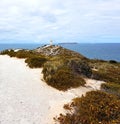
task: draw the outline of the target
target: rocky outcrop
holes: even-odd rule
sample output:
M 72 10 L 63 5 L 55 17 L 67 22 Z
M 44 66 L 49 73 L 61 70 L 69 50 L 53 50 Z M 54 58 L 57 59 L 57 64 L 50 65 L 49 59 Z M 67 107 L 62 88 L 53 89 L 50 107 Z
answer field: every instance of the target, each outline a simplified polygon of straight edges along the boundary
M 67 56 L 68 58 L 68 56 L 72 57 L 85 58 L 87 58 L 82 55 L 76 52 L 62 47 L 57 45 L 45 45 L 41 47 L 39 47 L 33 50 L 35 52 L 42 54 L 46 56 L 58 56 L 56 55 L 63 56 Z
M 43 46 L 38 48 L 34 50 L 35 52 L 43 54 L 47 56 L 53 56 L 58 55 L 60 50 L 62 47 L 53 45 L 45 45 Z

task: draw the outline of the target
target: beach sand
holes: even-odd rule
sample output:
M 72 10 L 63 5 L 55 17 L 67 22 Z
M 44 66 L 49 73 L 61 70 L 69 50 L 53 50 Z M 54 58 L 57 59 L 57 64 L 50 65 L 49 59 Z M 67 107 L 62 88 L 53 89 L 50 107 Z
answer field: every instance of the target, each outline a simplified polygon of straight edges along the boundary
M 74 98 L 82 95 L 89 91 L 94 90 L 100 89 L 100 85 L 105 82 L 88 79 L 86 79 L 86 85 L 85 87 L 81 87 L 74 89 L 69 90 L 65 92 L 59 91 L 49 86 L 42 80 L 43 76 L 41 72 L 42 72 L 42 69 L 31 69 L 27 67 L 24 61 L 24 59 L 11 58 L 7 56 L 0 55 L 0 124 L 54 124 L 53 117 L 60 114 L 58 113 L 64 112 L 63 107 L 63 105 L 69 102 Z

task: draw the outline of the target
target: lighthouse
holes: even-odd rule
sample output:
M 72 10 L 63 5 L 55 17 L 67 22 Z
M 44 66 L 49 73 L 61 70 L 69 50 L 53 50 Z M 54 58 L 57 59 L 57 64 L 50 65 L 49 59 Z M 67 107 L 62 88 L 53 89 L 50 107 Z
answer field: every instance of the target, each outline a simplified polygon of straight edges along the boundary
M 53 41 L 51 39 L 50 44 L 51 45 L 53 45 Z

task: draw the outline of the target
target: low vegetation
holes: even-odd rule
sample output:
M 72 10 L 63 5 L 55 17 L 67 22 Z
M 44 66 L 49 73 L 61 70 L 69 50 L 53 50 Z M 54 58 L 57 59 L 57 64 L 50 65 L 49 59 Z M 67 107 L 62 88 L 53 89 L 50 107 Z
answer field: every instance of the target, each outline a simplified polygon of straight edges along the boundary
M 73 87 L 83 86 L 85 83 L 84 79 L 82 78 L 86 77 L 89 77 L 90 76 L 92 72 L 88 64 L 81 59 L 80 58 L 78 59 L 74 58 L 57 56 L 58 57 L 55 57 L 51 58 L 51 60 L 44 64 L 43 70 L 44 78 L 44 79 L 47 83 L 47 84 L 60 90 L 66 90 Z
M 106 82 L 111 82 L 120 83 L 120 66 L 119 68 L 111 67 L 107 67 L 109 68 L 104 68 L 100 69 L 97 71 L 93 71 L 93 78 L 95 79 L 102 80 Z
M 15 57 L 16 53 L 15 54 L 14 50 L 10 49 L 12 50 L 5 50 L 0 53 L 2 55 L 9 55 L 11 57 Z
M 103 89 L 101 90 L 108 92 L 109 94 L 113 94 L 119 97 L 120 99 L 120 84 L 114 83 L 108 82 L 110 83 L 106 83 L 102 84 L 101 88 Z
M 103 89 L 101 90 L 108 92 L 108 93 L 116 95 L 120 97 L 120 63 L 113 60 L 107 61 L 109 62 L 105 61 L 97 60 L 92 60 L 91 62 L 90 60 L 90 65 L 93 69 L 94 68 L 92 72 L 92 78 L 99 80 L 102 80 L 106 82 L 105 84 L 102 84 L 101 88 Z
M 0 53 L 3 55 L 9 55 L 11 57 L 23 58 L 27 58 L 30 57 L 35 56 L 34 52 L 33 52 L 29 50 L 19 50 L 15 52 L 15 51 L 11 49 L 12 50 L 5 50 Z
M 74 73 L 75 72 L 76 73 L 87 77 L 90 78 L 92 74 L 92 71 L 87 61 L 83 59 L 77 58 L 72 58 L 68 60 L 68 67 L 72 69 Z
M 114 63 L 118 63 L 118 62 L 114 60 L 110 60 L 109 63 L 116 64 Z
M 34 53 L 32 51 L 26 50 L 20 50 L 17 52 L 15 52 L 15 57 L 20 58 L 28 58 L 34 56 Z
M 120 83 L 120 63 L 112 63 L 114 62 L 111 63 L 108 61 L 109 62 L 105 61 L 97 60 L 93 60 L 91 61 L 90 59 L 89 63 L 93 71 L 92 72 L 93 75 L 91 76 L 95 79 L 102 80 L 106 82 L 111 82 Z
M 45 57 L 29 57 L 31 58 L 27 58 L 25 61 L 28 65 L 30 68 L 41 68 L 47 60 Z
M 116 96 L 110 95 L 106 93 L 99 91 L 91 91 L 86 94 L 86 96 L 82 96 L 81 98 L 75 98 L 72 103 L 64 105 L 64 109 L 65 108 L 67 113 L 65 115 L 61 114 L 60 115 L 60 116 L 53 119 L 61 124 L 116 124 L 120 123 L 120 101 Z
M 51 70 L 51 73 L 53 73 L 48 75 L 48 76 L 45 75 L 45 71 L 43 68 L 44 76 L 45 81 L 46 79 L 47 84 L 51 86 L 60 90 L 66 90 L 70 88 L 74 88 L 79 86 L 83 86 L 85 83 L 84 79 L 80 76 L 78 75 L 76 76 L 70 69 L 66 68 L 62 68 L 58 69 L 55 73 L 54 70 Z

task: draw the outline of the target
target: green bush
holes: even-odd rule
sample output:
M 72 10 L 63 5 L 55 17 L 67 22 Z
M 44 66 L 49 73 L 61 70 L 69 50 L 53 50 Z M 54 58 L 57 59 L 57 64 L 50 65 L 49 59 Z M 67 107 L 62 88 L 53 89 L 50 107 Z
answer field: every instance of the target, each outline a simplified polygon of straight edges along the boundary
M 91 77 L 92 73 L 92 71 L 88 63 L 87 62 L 87 61 L 76 58 L 72 58 L 74 59 L 69 59 L 68 64 L 68 65 L 74 72 L 87 77 Z
M 1 55 L 9 55 L 11 57 L 15 57 L 16 56 L 16 52 L 15 54 L 14 50 L 10 49 L 12 50 L 5 50 L 1 52 Z
M 53 77 L 55 73 L 61 68 L 65 67 L 64 64 L 63 59 L 57 59 L 59 60 L 54 59 L 56 60 L 53 59 L 49 61 L 48 61 L 44 64 L 43 69 L 44 78 L 46 82 L 50 82 L 52 75 Z
M 28 65 L 30 68 L 39 68 L 43 66 L 43 64 L 48 60 L 46 58 L 40 57 L 30 57 L 32 58 L 27 58 L 25 61 Z
M 1 55 L 4 55 L 9 53 L 9 50 L 4 50 L 0 52 Z
M 60 115 L 59 117 L 55 118 L 54 119 L 61 124 L 100 124 L 116 124 L 120 122 L 120 100 L 116 97 L 100 91 L 92 91 L 87 93 L 86 96 L 82 96 L 81 98 L 75 98 L 71 104 L 68 104 L 63 107 L 67 110 L 67 113 L 65 115 L 61 114 Z
M 108 82 L 110 83 L 105 83 L 101 85 L 102 90 L 103 90 L 111 94 L 113 94 L 119 97 L 120 99 L 120 84 L 114 83 Z
M 16 56 L 14 57 L 21 58 L 26 58 L 31 57 L 36 55 L 31 51 L 27 50 L 20 50 L 16 52 Z
M 110 60 L 109 63 L 115 64 L 118 63 L 118 62 L 114 60 Z
M 55 57 L 51 57 L 50 61 L 47 62 L 43 67 L 44 80 L 48 83 L 47 84 L 60 90 L 66 90 L 73 87 L 76 88 L 74 87 L 82 86 L 86 83 L 85 82 L 83 78 L 84 77 L 90 77 L 92 73 L 91 69 L 87 62 L 84 59 L 84 61 L 80 58 L 73 57 L 75 58 L 68 56 L 67 57 L 61 56 L 53 56 Z
M 51 86 L 56 88 L 60 90 L 66 90 L 70 88 L 81 86 L 83 86 L 85 83 L 84 79 L 81 77 L 77 75 L 76 76 L 70 71 L 72 70 L 67 69 L 63 68 L 65 69 L 60 69 L 55 72 L 55 74 L 51 75 L 51 78 L 47 81 L 48 85 L 52 85 Z
M 10 50 L 8 54 L 10 57 L 15 57 L 16 55 L 17 54 L 13 51 L 15 50 Z
M 116 66 L 118 65 L 111 67 L 113 66 L 108 65 L 110 66 L 106 67 L 103 66 L 103 68 L 96 70 L 98 71 L 93 71 L 92 74 L 93 74 L 93 78 L 96 79 L 102 80 L 106 82 L 114 82 L 120 84 L 120 66 Z
M 15 51 L 11 49 L 12 50 L 5 50 L 0 53 L 3 55 L 5 55 L 6 54 L 10 56 L 11 57 L 24 58 L 33 57 L 31 56 L 35 56 L 37 55 L 33 52 L 29 50 L 20 50 L 16 52 Z

